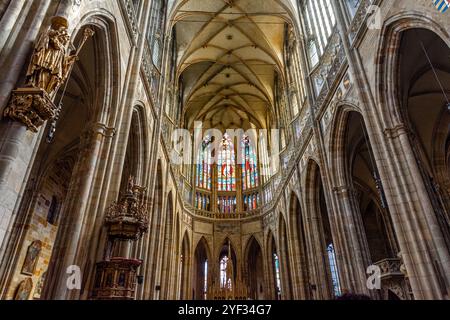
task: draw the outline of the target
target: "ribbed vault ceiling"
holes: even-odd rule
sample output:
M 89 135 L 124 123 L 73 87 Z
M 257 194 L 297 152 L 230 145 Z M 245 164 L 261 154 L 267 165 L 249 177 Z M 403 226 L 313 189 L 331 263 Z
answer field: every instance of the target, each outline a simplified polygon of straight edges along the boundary
M 267 128 L 274 108 L 274 83 L 283 78 L 283 47 L 286 25 L 290 23 L 290 2 L 285 0 L 186 0 L 179 3 L 173 18 L 176 25 L 176 38 L 178 50 L 178 74 L 181 78 L 184 86 L 183 103 L 186 125 L 191 129 L 195 121 L 203 121 L 204 127 L 224 129 L 233 128 Z

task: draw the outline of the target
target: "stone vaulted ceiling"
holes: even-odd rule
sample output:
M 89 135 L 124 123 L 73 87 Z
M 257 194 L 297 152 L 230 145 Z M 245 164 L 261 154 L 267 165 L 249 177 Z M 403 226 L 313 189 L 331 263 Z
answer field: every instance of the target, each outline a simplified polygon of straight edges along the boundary
M 217 128 L 223 130 L 229 128 L 267 128 L 273 115 L 274 107 L 274 83 L 283 79 L 283 46 L 286 27 L 291 21 L 290 1 L 286 0 L 187 0 L 178 2 L 172 21 L 176 28 L 176 38 L 178 53 L 177 70 L 183 84 L 183 108 L 185 123 L 191 129 L 195 121 L 203 121 L 204 128 Z

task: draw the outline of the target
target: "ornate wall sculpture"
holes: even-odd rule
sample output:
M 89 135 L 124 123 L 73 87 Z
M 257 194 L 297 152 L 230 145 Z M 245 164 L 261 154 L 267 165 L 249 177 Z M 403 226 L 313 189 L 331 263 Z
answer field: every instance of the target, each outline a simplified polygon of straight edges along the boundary
M 92 37 L 94 33 L 90 28 L 86 28 L 83 39 L 78 49 L 75 53 L 69 53 L 70 37 L 67 31 L 69 26 L 68 21 L 62 17 L 53 17 L 51 23 L 49 30 L 42 34 L 37 42 L 27 71 L 26 86 L 13 91 L 8 105 L 4 112 L 4 117 L 20 122 L 27 127 L 28 130 L 35 132 L 48 120 L 53 119 L 58 116 L 60 110 L 60 106 L 56 105 L 53 100 L 60 87 L 64 84 L 70 75 L 71 71 L 81 49 L 88 38 Z
M 106 212 L 105 225 L 108 229 L 108 249 L 105 255 L 104 261 L 97 263 L 97 267 L 94 288 L 92 294 L 92 299 L 101 300 L 134 300 L 137 278 L 137 269 L 142 264 L 142 260 L 130 258 L 127 248 L 133 241 L 138 241 L 148 229 L 148 213 L 143 202 L 142 196 L 145 189 L 136 185 L 133 177 L 129 179 L 127 190 L 118 202 L 113 203 Z

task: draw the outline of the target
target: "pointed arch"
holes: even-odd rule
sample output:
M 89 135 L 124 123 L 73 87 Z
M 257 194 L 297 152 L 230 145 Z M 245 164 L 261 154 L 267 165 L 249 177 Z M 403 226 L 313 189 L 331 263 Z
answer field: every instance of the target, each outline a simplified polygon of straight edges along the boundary
M 67 264 L 75 263 L 87 274 L 93 274 L 95 250 L 99 247 L 93 245 L 101 232 L 97 222 L 100 214 L 88 214 L 96 211 L 96 203 L 84 201 L 83 198 L 91 199 L 94 190 L 100 190 L 102 182 L 94 178 L 102 168 L 98 164 L 107 145 L 102 142 L 108 139 L 109 128 L 114 127 L 118 112 L 120 65 L 119 43 L 116 23 L 108 13 L 97 11 L 83 17 L 72 33 L 73 42 L 78 45 L 82 39 L 84 27 L 89 27 L 95 31 L 95 35 L 88 40 L 79 54 L 79 61 L 75 64 L 67 85 L 67 92 L 72 93 L 65 95 L 62 102 L 63 106 L 53 144 L 49 145 L 42 140 L 35 163 L 39 163 L 40 152 L 43 158 L 51 159 L 60 147 L 74 144 L 78 145 L 77 161 L 74 167 L 71 178 L 64 182 L 69 186 L 70 194 L 63 205 L 64 211 L 54 244 L 50 245 L 52 251 L 42 297 L 47 299 L 86 298 L 92 281 L 91 277 L 86 277 L 82 284 L 82 289 L 77 292 L 70 292 L 65 285 L 65 280 Z M 92 254 L 83 256 L 74 246 L 86 248 Z M 81 241 L 76 236 L 80 234 L 85 234 Z
M 269 293 L 269 297 L 274 300 L 280 300 L 281 298 L 282 292 L 281 273 L 280 269 L 279 252 L 275 237 L 271 230 L 268 232 L 267 239 L 267 245 L 266 258 L 268 269 L 268 280 L 267 292 Z
M 307 236 L 308 228 L 305 222 L 305 216 L 301 206 L 300 200 L 295 192 L 291 192 L 289 207 L 289 215 L 291 239 L 292 246 L 295 251 L 294 257 L 298 257 L 297 258 L 293 265 L 299 270 L 295 270 L 299 276 L 299 281 L 298 285 L 301 292 L 301 297 L 307 300 L 311 299 L 309 268 L 309 264 L 308 241 Z
M 311 234 L 312 234 L 313 254 L 316 257 L 315 262 L 317 285 L 322 299 L 330 299 L 340 295 L 341 291 L 339 272 L 336 259 L 336 253 L 335 249 L 336 245 L 329 216 L 329 211 L 324 188 L 320 166 L 312 159 L 308 161 L 305 185 L 305 208 L 309 219 L 313 222 Z
M 221 248 L 220 246 L 218 252 L 217 260 L 216 260 L 219 266 L 220 277 L 219 280 L 222 281 L 223 274 L 223 270 L 220 270 L 220 266 L 221 260 L 225 257 L 226 257 L 230 256 L 232 260 L 232 271 L 233 273 L 232 277 L 233 285 L 235 285 L 238 275 L 238 254 L 231 238 L 227 236 L 222 243 Z
M 166 209 L 164 235 L 163 239 L 162 256 L 162 260 L 161 281 L 160 279 L 161 287 L 161 294 L 163 299 L 168 299 L 170 294 L 169 288 L 170 278 L 172 277 L 171 272 L 173 262 L 175 258 L 173 254 L 175 245 L 174 238 L 174 207 L 172 191 L 170 191 L 167 197 Z
M 290 262 L 291 257 L 289 245 L 289 236 L 288 228 L 284 216 L 281 212 L 279 215 L 278 229 L 279 235 L 279 245 L 278 256 L 280 263 L 281 274 L 282 286 L 282 298 L 286 300 L 290 300 L 292 296 L 293 291 L 292 284 L 293 276 L 292 278 L 291 260 Z
M 149 244 L 147 248 L 147 255 L 145 279 L 148 279 L 145 283 L 145 291 L 148 296 L 144 298 L 149 299 L 157 295 L 161 293 L 155 289 L 160 285 L 157 284 L 158 278 L 158 273 L 154 271 L 158 269 L 158 258 L 161 252 L 159 248 L 161 244 L 161 237 L 164 233 L 164 216 L 163 212 L 164 196 L 164 175 L 162 169 L 162 164 L 161 159 L 158 158 L 156 168 L 156 180 L 153 192 L 152 202 L 152 211 L 149 223 L 149 233 L 148 231 Z
M 191 243 L 189 237 L 188 231 L 185 231 L 181 245 L 180 266 L 181 267 L 180 272 L 180 299 L 185 300 L 192 299 L 190 291 L 190 281 L 191 259 L 191 253 L 190 255 L 191 247 Z
M 194 300 L 204 300 L 208 299 L 208 287 L 211 286 L 212 282 L 211 270 L 212 268 L 211 252 L 206 238 L 203 235 L 198 242 L 194 254 L 193 276 L 194 292 Z
M 263 253 L 262 248 L 259 242 L 253 234 L 247 242 L 245 249 L 244 260 L 245 258 L 244 271 L 245 277 L 244 277 L 247 281 L 247 285 L 249 289 L 248 297 L 253 300 L 265 300 L 264 279 L 264 272 Z
M 425 76 L 427 70 L 432 81 L 423 78 L 429 92 L 441 92 L 441 88 L 431 88 L 430 84 L 436 84 L 433 72 L 429 70 L 429 63 L 433 64 L 439 77 L 443 78 L 441 59 L 450 46 L 449 30 L 421 12 L 400 12 L 386 21 L 381 32 L 376 64 L 376 114 L 393 153 L 385 156 L 384 167 L 395 168 L 393 179 L 387 181 L 387 197 L 389 201 L 396 201 L 392 216 L 406 268 L 409 272 L 409 278 L 415 297 L 421 299 L 425 298 L 432 299 L 440 298 L 443 286 L 449 292 L 450 274 L 450 257 L 448 245 L 449 239 L 448 209 L 439 203 L 443 197 L 437 192 L 435 182 L 427 167 L 428 160 L 421 147 L 417 126 L 411 126 L 407 108 L 412 98 L 418 100 L 417 109 L 433 100 L 434 107 L 426 111 L 436 112 L 436 106 L 446 110 L 446 104 L 433 99 L 423 97 L 421 102 L 418 96 L 423 95 L 422 89 L 414 91 L 413 80 Z M 424 43 L 424 33 L 427 40 L 439 39 L 440 46 L 430 42 L 431 48 L 424 45 L 428 58 L 423 53 L 412 63 L 405 58 L 405 51 L 416 47 L 419 54 L 423 52 L 421 42 Z M 416 122 L 422 125 L 427 121 L 421 115 Z M 410 44 L 409 48 L 404 46 L 405 40 Z M 414 266 L 418 264 L 424 267 L 419 269 Z M 441 268 L 436 268 L 436 264 L 440 264 Z M 424 228 L 416 228 L 419 224 Z M 408 231 L 417 230 L 413 234 Z M 429 250 L 418 249 L 428 247 Z M 417 97 L 410 97 L 411 93 Z

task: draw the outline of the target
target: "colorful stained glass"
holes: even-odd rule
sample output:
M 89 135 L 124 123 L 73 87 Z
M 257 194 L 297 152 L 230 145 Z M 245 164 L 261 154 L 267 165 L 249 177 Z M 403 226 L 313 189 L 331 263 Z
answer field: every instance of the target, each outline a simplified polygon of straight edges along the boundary
M 229 213 L 235 213 L 236 211 L 237 205 L 237 201 L 235 196 L 222 196 L 218 198 L 218 203 L 219 211 L 226 214 Z
M 211 152 L 210 147 L 212 142 L 210 137 L 206 137 L 202 144 L 201 148 L 200 148 L 197 160 L 197 169 L 196 186 L 203 189 L 207 190 L 211 190 L 212 184 L 212 167 Z
M 236 173 L 235 160 L 235 151 L 233 142 L 227 134 L 225 134 L 221 144 L 217 161 L 218 175 L 218 191 L 236 191 L 236 178 L 235 171 Z
M 259 180 L 258 171 L 257 160 L 257 156 L 256 149 L 248 136 L 244 136 L 242 140 L 241 146 L 242 150 L 242 186 L 244 190 L 252 189 L 258 187 Z
M 260 196 L 259 193 L 254 193 L 256 194 L 244 195 L 244 211 L 252 211 L 257 209 L 259 205 L 260 200 Z
M 195 202 L 195 208 L 201 210 L 205 210 L 209 211 L 210 209 L 210 197 L 209 195 L 205 195 L 198 192 L 196 193 Z

